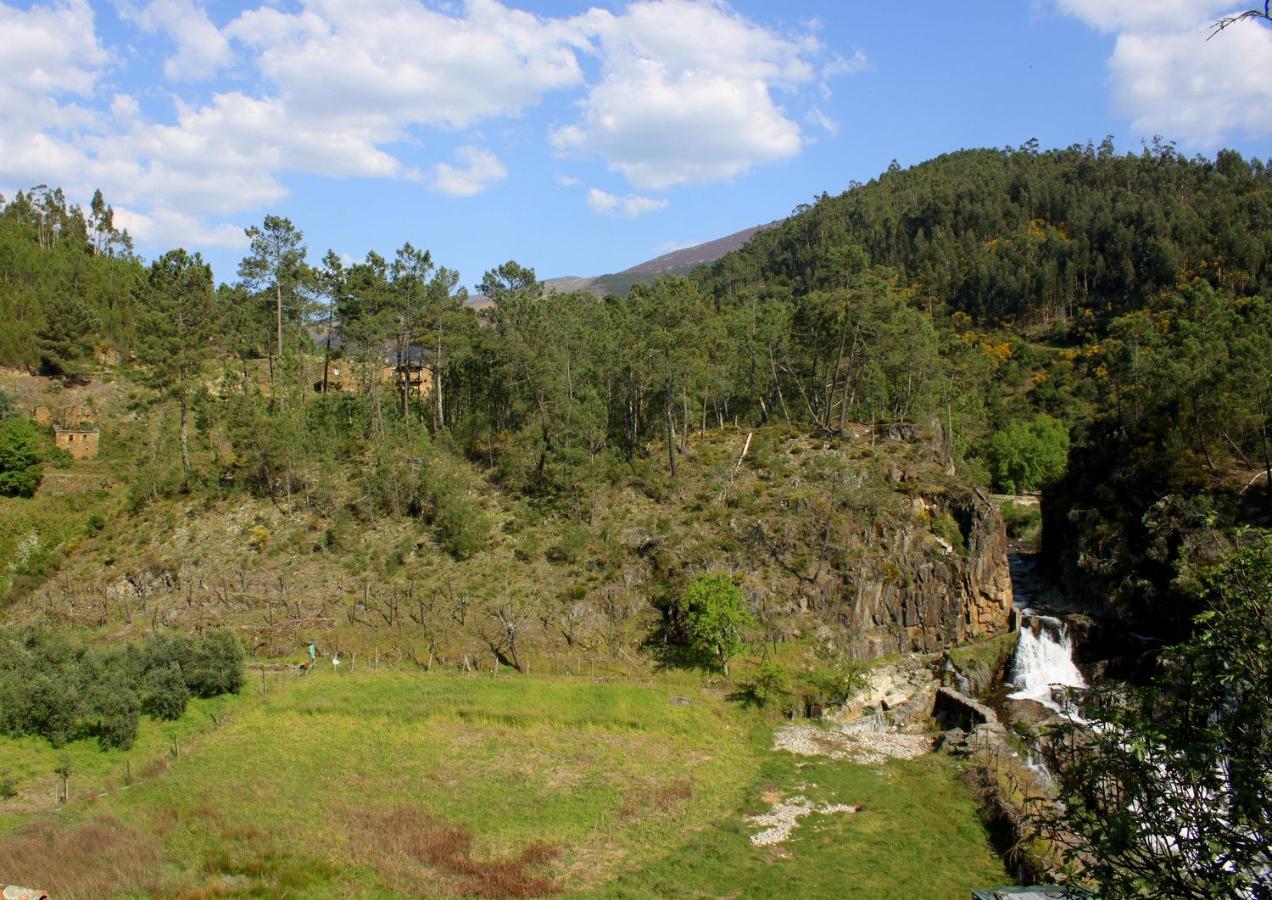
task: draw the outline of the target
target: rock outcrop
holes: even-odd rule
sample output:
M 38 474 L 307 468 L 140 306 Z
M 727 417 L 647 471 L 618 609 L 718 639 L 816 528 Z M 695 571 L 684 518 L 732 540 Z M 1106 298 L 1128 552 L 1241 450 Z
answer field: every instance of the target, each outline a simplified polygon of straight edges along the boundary
M 1012 625 L 1012 591 L 1005 529 L 996 508 L 980 491 L 973 489 L 963 493 L 916 497 L 933 518 L 945 515 L 957 522 L 964 547 L 957 549 L 937 537 L 936 553 L 926 530 L 908 527 L 893 536 L 891 543 L 892 566 L 884 568 L 901 574 L 888 580 L 865 572 L 856 577 L 855 595 L 847 598 L 846 624 L 857 636 L 857 655 L 876 657 L 898 652 L 930 652 L 1003 633 Z

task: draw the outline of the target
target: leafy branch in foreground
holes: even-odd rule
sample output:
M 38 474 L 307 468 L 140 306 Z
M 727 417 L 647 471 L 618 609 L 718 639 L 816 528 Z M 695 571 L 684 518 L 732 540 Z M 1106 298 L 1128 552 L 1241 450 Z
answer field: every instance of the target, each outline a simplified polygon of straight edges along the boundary
M 1037 825 L 1044 836 L 1070 849 L 1108 897 L 1168 896 L 1181 898 L 1272 897 L 1272 710 L 1272 538 L 1228 555 L 1207 578 L 1209 609 L 1196 618 L 1196 632 L 1189 641 L 1164 654 L 1158 682 L 1145 688 L 1108 686 L 1088 694 L 1082 711 L 1087 721 L 1063 726 L 1048 747 L 1060 805 L 1039 814 Z

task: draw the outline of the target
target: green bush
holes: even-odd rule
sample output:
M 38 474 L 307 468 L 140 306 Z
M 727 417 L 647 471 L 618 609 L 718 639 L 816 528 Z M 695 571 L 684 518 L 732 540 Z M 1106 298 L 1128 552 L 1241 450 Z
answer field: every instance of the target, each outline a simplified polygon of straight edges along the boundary
M 701 574 L 687 587 L 677 605 L 676 610 L 685 636 L 691 648 L 716 663 L 727 678 L 729 660 L 741 650 L 744 644 L 744 630 L 756 626 L 756 621 L 745 605 L 742 591 L 729 575 L 722 573 Z
M 753 679 L 747 686 L 747 690 L 756 703 L 763 707 L 775 707 L 784 712 L 789 712 L 793 707 L 792 680 L 790 672 L 785 666 L 771 660 L 766 660 L 758 667 Z
M 245 681 L 244 650 L 237 637 L 227 628 L 209 630 L 200 646 L 196 649 L 188 666 L 185 670 L 186 683 L 192 695 L 200 697 L 211 697 L 227 693 L 238 693 Z
M 1007 493 L 1035 492 L 1064 473 L 1067 461 L 1070 438 L 1064 423 L 1040 413 L 1027 422 L 1016 421 L 991 436 L 987 450 L 987 459 L 995 489 Z
M 152 669 L 146 673 L 142 681 L 141 692 L 141 709 L 147 715 L 155 719 L 170 720 L 179 719 L 186 709 L 190 696 L 190 692 L 180 667 L 173 662 L 166 666 Z
M 87 698 L 89 724 L 86 730 L 96 735 L 102 748 L 127 749 L 134 743 L 138 731 L 141 705 L 136 692 L 121 671 L 109 673 L 106 677 L 94 684 Z
M 964 537 L 958 524 L 948 512 L 942 512 L 934 516 L 931 522 L 931 529 L 933 533 L 947 542 L 959 555 L 966 552 Z
M 79 678 L 68 677 L 68 672 L 45 673 L 25 668 L 4 672 L 5 677 L 0 683 L 0 727 L 5 733 L 13 735 L 35 734 L 45 737 L 54 746 L 59 748 L 77 735 L 82 709 Z
M 1040 507 L 1007 502 L 1002 505 L 1001 513 L 1008 536 L 1016 540 L 1037 540 L 1041 527 L 1041 516 Z
M 29 497 L 35 494 L 42 477 L 42 445 L 41 437 L 35 425 L 26 419 L 10 417 L 0 420 L 0 495 Z
M 435 495 L 432 522 L 438 543 L 456 559 L 466 559 L 483 549 L 488 542 L 491 530 L 491 523 L 484 509 L 469 497 L 461 487 L 448 484 Z

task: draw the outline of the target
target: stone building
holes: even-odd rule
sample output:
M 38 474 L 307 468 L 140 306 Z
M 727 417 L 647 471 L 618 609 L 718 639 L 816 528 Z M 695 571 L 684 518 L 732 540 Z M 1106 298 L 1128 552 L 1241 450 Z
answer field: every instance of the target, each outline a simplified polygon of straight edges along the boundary
M 54 427 L 55 444 L 60 448 L 67 450 L 75 460 L 93 459 L 97 456 L 99 448 L 99 428 L 66 428 Z

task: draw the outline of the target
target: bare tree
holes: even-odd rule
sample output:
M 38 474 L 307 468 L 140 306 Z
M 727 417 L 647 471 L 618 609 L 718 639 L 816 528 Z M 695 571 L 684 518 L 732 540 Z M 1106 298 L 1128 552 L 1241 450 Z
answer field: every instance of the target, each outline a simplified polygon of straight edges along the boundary
M 1254 9 L 1222 17 L 1213 24 L 1211 32 L 1207 40 L 1212 38 L 1221 32 L 1243 21 L 1272 21 L 1272 0 L 1265 0 L 1265 5 L 1262 10 Z

